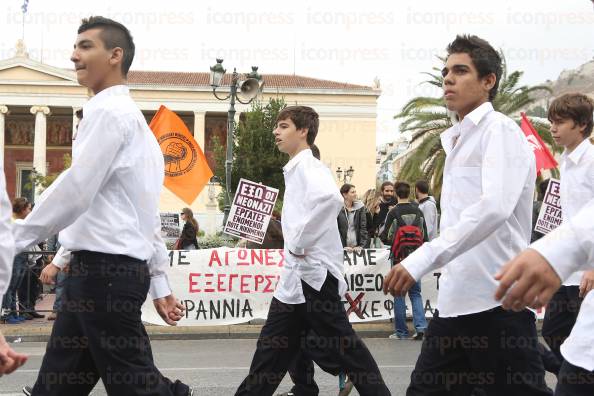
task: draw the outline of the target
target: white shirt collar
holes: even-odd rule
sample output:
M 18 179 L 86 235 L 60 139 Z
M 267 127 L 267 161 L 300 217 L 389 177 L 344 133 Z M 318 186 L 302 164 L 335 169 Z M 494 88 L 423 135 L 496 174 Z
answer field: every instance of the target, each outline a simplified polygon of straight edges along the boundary
M 578 145 L 572 152 L 568 154 L 566 149 L 563 153 L 562 156 L 562 161 L 571 160 L 574 164 L 578 164 L 583 156 L 592 145 L 587 137 L 583 142 Z
M 442 146 L 443 146 L 447 154 L 453 150 L 453 144 L 454 140 L 462 136 L 473 128 L 477 126 L 486 115 L 494 110 L 491 102 L 485 102 L 464 117 L 462 121 L 456 124 L 441 135 Z
M 309 157 L 313 157 L 313 155 L 311 149 L 305 149 L 300 152 L 294 157 L 283 167 L 283 171 L 286 173 L 293 169 L 296 165 L 306 158 Z
M 101 91 L 97 94 L 91 98 L 90 98 L 88 102 L 83 105 L 83 117 L 104 101 L 113 96 L 129 95 L 129 88 L 125 85 L 116 85 L 107 88 Z

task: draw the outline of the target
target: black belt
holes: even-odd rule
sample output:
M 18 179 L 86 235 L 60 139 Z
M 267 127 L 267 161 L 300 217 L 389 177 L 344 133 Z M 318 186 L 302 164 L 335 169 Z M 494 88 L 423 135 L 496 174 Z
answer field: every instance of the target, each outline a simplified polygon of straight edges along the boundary
M 147 260 L 142 260 L 125 255 L 117 254 L 113 254 L 98 252 L 83 250 L 72 252 L 73 257 L 82 259 L 83 261 L 87 259 L 91 261 L 98 260 L 102 259 L 114 263 L 118 263 L 123 262 L 130 263 L 147 264 Z

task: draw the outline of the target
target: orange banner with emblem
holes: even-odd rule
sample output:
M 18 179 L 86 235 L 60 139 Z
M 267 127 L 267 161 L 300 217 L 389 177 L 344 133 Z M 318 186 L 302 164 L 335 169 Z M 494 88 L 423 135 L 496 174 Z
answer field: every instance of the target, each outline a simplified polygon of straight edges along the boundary
M 165 106 L 161 106 L 151 121 L 149 126 L 153 132 L 161 148 L 165 163 L 165 176 L 164 185 L 187 204 L 191 205 L 214 174 L 209 167 L 204 153 L 180 117 Z

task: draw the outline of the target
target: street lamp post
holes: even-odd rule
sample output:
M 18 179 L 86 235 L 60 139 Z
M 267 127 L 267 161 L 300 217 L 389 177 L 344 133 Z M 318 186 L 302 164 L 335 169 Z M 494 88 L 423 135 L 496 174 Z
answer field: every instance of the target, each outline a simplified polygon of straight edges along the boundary
M 221 85 L 226 71 L 222 66 L 223 59 L 216 59 L 217 63 L 210 68 L 210 84 L 212 88 L 213 95 L 219 100 L 230 100 L 230 106 L 228 112 L 228 118 L 226 146 L 225 176 L 226 180 L 226 188 L 223 225 L 225 225 L 227 221 L 231 206 L 231 198 L 230 200 L 233 157 L 233 139 L 235 131 L 235 105 L 236 101 L 243 104 L 248 104 L 252 102 L 262 90 L 263 85 L 263 81 L 257 66 L 252 66 L 252 71 L 248 73 L 245 80 L 240 81 L 241 75 L 234 70 L 231 77 L 230 90 L 228 95 L 224 97 L 220 97 L 216 91 Z
M 349 168 L 343 171 L 339 166 L 336 171 L 337 179 L 341 184 L 350 183 L 355 171 L 352 166 L 349 166 Z

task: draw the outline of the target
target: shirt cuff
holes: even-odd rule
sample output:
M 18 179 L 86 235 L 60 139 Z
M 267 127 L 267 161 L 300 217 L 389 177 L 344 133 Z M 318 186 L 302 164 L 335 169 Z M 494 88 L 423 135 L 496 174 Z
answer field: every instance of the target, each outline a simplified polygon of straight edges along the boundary
M 163 274 L 155 277 L 151 277 L 149 293 L 153 300 L 171 295 L 172 293 L 168 280 L 167 276 Z
M 432 262 L 425 252 L 425 244 L 417 249 L 400 263 L 409 273 L 417 282 L 421 280 L 422 276 L 426 274 L 431 268 Z
M 298 247 L 293 244 L 289 243 L 288 246 L 288 248 L 289 252 L 295 255 L 301 255 L 299 256 L 305 255 L 305 249 L 303 248 Z
M 576 249 L 566 249 L 559 243 L 554 243 L 555 241 L 548 235 L 533 243 L 530 248 L 536 251 L 545 258 L 560 278 L 562 282 L 566 280 L 575 272 L 580 269 L 580 266 L 585 262 L 586 258 L 584 253 L 579 247 Z
M 53 258 L 52 263 L 54 265 L 62 270 L 67 265 L 68 265 L 71 259 L 71 252 L 67 252 L 62 254 L 58 254 Z

